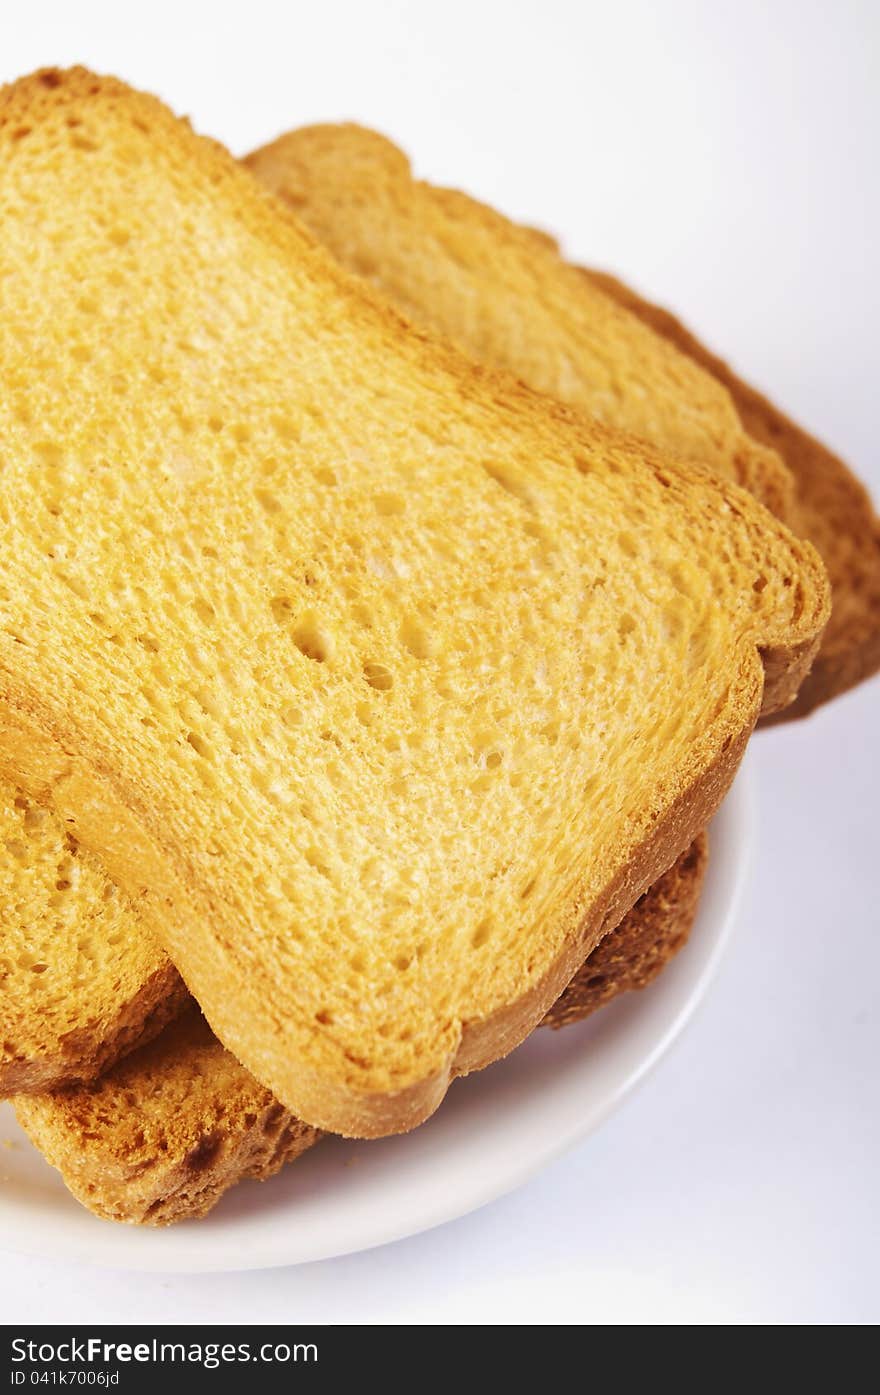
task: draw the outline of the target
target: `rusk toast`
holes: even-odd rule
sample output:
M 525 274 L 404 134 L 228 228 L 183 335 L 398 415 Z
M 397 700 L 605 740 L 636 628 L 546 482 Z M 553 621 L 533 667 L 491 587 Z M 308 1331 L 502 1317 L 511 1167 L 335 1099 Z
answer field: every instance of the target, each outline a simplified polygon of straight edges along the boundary
M 366 277 L 417 323 L 448 336 L 477 359 L 507 367 L 532 386 L 615 425 L 692 456 L 748 486 L 817 546 L 830 573 L 833 606 L 820 652 L 794 703 L 769 720 L 776 722 L 803 715 L 880 669 L 880 525 L 865 489 L 845 465 L 703 347 L 672 315 L 645 301 L 613 277 L 568 265 L 550 236 L 517 225 L 465 195 L 414 180 L 406 156 L 384 137 L 354 125 L 337 125 L 296 129 L 246 158 L 251 171 L 283 199 L 348 268 Z M 778 460 L 785 461 L 790 491 L 778 470 Z
M 0 635 L 0 753 L 5 774 L 57 812 L 133 898 L 170 953 L 220 1039 L 299 1118 L 336 1132 L 370 1136 L 412 1128 L 437 1107 L 453 1075 L 482 1067 L 514 1047 L 544 1015 L 598 941 L 705 826 L 729 784 L 756 716 L 793 699 L 827 620 L 827 584 L 819 559 L 744 491 L 637 439 L 616 434 L 417 333 L 334 261 L 216 145 L 199 139 L 155 100 L 78 70 L 44 73 L 8 88 L 0 101 L 0 186 L 2 549 Z
M 93 1078 L 147 1034 L 154 1034 L 180 1007 L 186 993 L 181 980 L 156 940 L 137 917 L 137 913 L 56 819 L 8 786 L 3 812 L 6 847 L 14 850 L 0 882 L 6 945 L 0 969 L 0 1094 L 47 1090 Z
M 184 983 L 131 900 L 108 879 L 94 857 L 79 846 L 55 814 L 20 795 L 8 794 L 0 807 L 0 836 L 5 857 L 0 865 L 0 922 L 3 926 L 0 985 L 0 1096 L 38 1094 L 92 1081 L 127 1052 L 148 1042 L 179 1012 L 187 997 Z M 640 900 L 626 918 L 627 933 L 608 932 L 546 1019 L 556 1026 L 622 991 L 645 984 L 685 940 L 697 905 L 705 858 L 704 835 Z
M 275 192 L 348 269 L 367 279 L 418 326 L 449 338 L 478 361 L 508 370 L 532 387 L 619 429 L 630 431 L 679 456 L 699 462 L 746 487 L 781 516 L 787 508 L 793 482 L 777 454 L 746 435 L 727 391 L 710 375 L 599 290 L 559 256 L 552 243 L 466 195 L 415 180 L 405 154 L 377 132 L 344 123 L 296 129 L 244 159 L 260 181 Z
M 60 1172 L 74 1197 L 102 1217 L 122 1221 L 160 1225 L 204 1215 L 230 1186 L 246 1178 L 264 1179 L 295 1158 L 321 1135 L 301 1124 L 246 1072 L 213 1036 L 193 1003 L 169 1028 L 92 1085 L 16 1100 L 17 1117 L 36 1145 Z M 641 899 L 617 929 L 603 938 L 544 1022 L 557 1027 L 579 1021 L 623 991 L 645 987 L 686 941 L 695 915 L 706 862 L 706 840 L 703 835 Z

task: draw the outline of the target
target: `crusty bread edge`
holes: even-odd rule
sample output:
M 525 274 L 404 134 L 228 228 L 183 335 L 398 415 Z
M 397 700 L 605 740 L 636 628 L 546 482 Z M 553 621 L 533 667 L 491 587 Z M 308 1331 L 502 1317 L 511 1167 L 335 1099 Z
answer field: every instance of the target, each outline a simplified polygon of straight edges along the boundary
M 283 172 L 290 172 L 290 149 L 292 144 L 294 169 L 308 162 L 297 147 L 300 136 L 323 132 L 343 141 L 348 134 L 367 137 L 386 157 L 385 173 L 391 178 L 396 189 L 405 198 L 410 190 L 438 206 L 443 214 L 450 206 L 456 219 L 464 208 L 474 224 L 489 231 L 493 237 L 524 237 L 558 259 L 565 274 L 581 272 L 564 259 L 554 237 L 516 223 L 489 205 L 457 189 L 436 185 L 416 177 L 410 157 L 386 136 L 354 123 L 323 123 L 289 131 L 246 155 L 241 162 L 287 209 L 300 217 L 307 199 L 298 200 L 286 183 Z M 770 446 L 751 438 L 741 426 L 741 440 L 730 461 L 736 482 L 755 496 L 781 520 L 790 521 L 794 490 L 794 479 L 779 453 Z M 630 315 L 629 307 L 619 305 L 616 297 L 606 295 L 602 287 L 596 287 L 601 299 L 613 302 L 615 311 Z M 692 362 L 692 358 L 662 337 L 665 349 Z M 716 390 L 727 399 L 731 397 L 725 386 L 716 382 Z M 394 230 L 390 222 L 386 230 L 387 238 L 393 242 Z M 732 400 L 729 404 L 733 421 L 738 418 Z M 351 273 L 357 269 L 342 259 L 341 263 Z M 639 315 L 629 316 L 642 327 Z M 415 324 L 420 324 L 420 314 L 414 313 Z M 482 357 L 470 350 L 467 357 Z M 374 288 L 385 293 L 378 281 Z
M 846 496 L 848 506 L 863 520 L 859 535 L 865 548 L 872 547 L 878 560 L 870 593 L 874 600 L 874 628 L 864 623 L 855 635 L 829 626 L 819 652 L 794 701 L 781 710 L 762 715 L 761 726 L 803 718 L 880 671 L 880 520 L 864 485 L 840 457 L 783 412 L 762 393 L 737 375 L 724 360 L 705 346 L 672 312 L 643 297 L 613 274 L 591 268 L 581 268 L 585 278 L 716 377 L 730 393 L 746 431 L 757 420 L 768 436 L 788 440 L 819 463 L 838 494 Z M 795 493 L 784 515 L 798 532 L 798 500 L 803 488 L 801 474 L 789 465 Z M 775 451 L 784 453 L 784 446 L 775 445 Z
M 231 1127 L 200 1133 L 148 1165 L 127 1163 L 111 1150 L 101 1150 L 99 1139 L 83 1141 L 80 1133 L 57 1126 L 58 1096 L 19 1096 L 14 1102 L 20 1125 L 60 1175 L 76 1200 L 101 1218 L 129 1224 L 161 1226 L 204 1216 L 229 1188 L 244 1180 L 266 1180 L 322 1137 L 276 1102 L 264 1102 Z M 540 1025 L 556 1030 L 582 1021 L 619 995 L 648 986 L 686 943 L 696 917 L 708 859 L 708 840 L 704 832 L 658 881 L 653 884 L 620 925 L 601 942 Z M 623 934 L 626 948 L 612 950 L 613 941 Z M 636 962 L 630 960 L 631 935 L 637 944 Z M 254 1098 L 267 1093 L 253 1081 Z
M 0 1099 L 23 1094 L 35 1094 L 92 1081 L 129 1052 L 153 1039 L 180 1011 L 187 999 L 186 987 L 170 960 L 164 959 L 141 985 L 138 992 L 120 1005 L 112 1023 L 88 1021 L 65 1034 L 51 1053 L 30 1056 L 22 1055 L 0 1060 Z
M 708 824 L 731 786 L 753 728 L 749 723 L 715 762 L 688 791 L 680 796 L 643 846 L 640 856 L 620 871 L 588 918 L 582 921 L 576 936 L 542 978 L 524 997 L 481 1022 L 466 1024 L 453 1070 L 456 1075 L 483 1068 L 495 1059 L 507 1054 L 546 1016 L 591 951 L 609 929 L 616 927 L 642 894 L 660 877 Z
M 206 1137 L 186 1154 L 172 1156 L 170 1160 L 159 1157 L 150 1166 L 132 1166 L 105 1154 L 97 1162 L 93 1151 L 54 1129 L 40 1096 L 16 1101 L 17 1120 L 35 1146 L 62 1175 L 65 1185 L 77 1201 L 102 1219 L 131 1224 L 161 1226 L 205 1216 L 228 1189 L 244 1179 L 266 1180 L 319 1141 L 322 1135 L 275 1102 L 262 1109 L 253 1124 Z
M 394 1093 L 366 1093 L 298 1061 L 292 1078 L 270 1079 L 243 1044 L 234 1004 L 221 1022 L 215 1013 L 206 1014 L 213 1031 L 298 1118 L 329 1132 L 356 1137 L 376 1137 L 410 1130 L 430 1116 L 441 1102 L 453 1077 L 482 1068 L 506 1055 L 540 1023 L 604 933 L 617 924 L 652 883 L 658 879 L 710 821 L 731 784 L 743 754 L 760 705 L 761 671 L 756 650 L 750 646 L 743 655 L 744 724 L 691 786 L 679 794 L 652 833 L 604 891 L 543 977 L 518 999 L 481 1020 L 462 1023 L 458 1042 L 431 1074 Z M 122 798 L 110 774 L 92 769 L 87 762 L 68 753 L 48 722 L 21 708 L 8 695 L 0 707 L 0 777 L 11 778 L 33 797 L 52 806 L 61 818 L 75 823 L 77 839 L 103 859 L 108 872 L 131 896 L 144 895 L 141 904 L 148 920 L 152 896 L 167 899 L 179 915 L 207 914 L 197 899 L 186 867 L 177 863 L 172 849 L 162 849 L 157 835 L 147 834 L 147 816 L 136 817 L 136 797 Z
M 709 859 L 709 840 L 705 830 L 634 905 L 623 920 L 601 940 L 543 1019 L 541 1026 L 556 1030 L 583 1020 L 608 1003 L 630 991 L 648 987 L 687 943 L 697 915 Z

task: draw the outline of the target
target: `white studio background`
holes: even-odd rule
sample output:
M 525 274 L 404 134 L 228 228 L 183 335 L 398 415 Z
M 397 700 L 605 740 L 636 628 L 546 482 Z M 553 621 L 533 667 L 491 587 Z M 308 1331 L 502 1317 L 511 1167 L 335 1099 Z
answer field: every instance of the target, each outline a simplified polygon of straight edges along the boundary
M 880 9 L 869 0 L 824 5 L 810 0 L 713 0 L 505 3 L 264 3 L 12 3 L 0 2 L 0 80 L 43 65 L 82 62 L 154 91 L 238 153 L 306 121 L 353 118 L 384 130 L 410 151 L 419 174 L 464 187 L 519 218 L 555 231 L 573 258 L 614 269 L 674 309 L 773 397 L 849 459 L 880 496 L 875 423 L 880 226 L 876 144 L 880 121 Z M 880 1227 L 875 1182 L 880 1150 L 875 1075 L 879 1044 L 880 918 L 876 893 L 880 684 L 876 681 L 805 723 L 762 734 L 754 744 L 760 818 L 751 884 L 732 949 L 698 1018 L 649 1082 L 602 1130 L 518 1193 L 444 1229 L 368 1254 L 294 1270 L 220 1276 L 117 1275 L 8 1257 L 0 1278 L 3 1321 L 852 1322 L 880 1318 Z

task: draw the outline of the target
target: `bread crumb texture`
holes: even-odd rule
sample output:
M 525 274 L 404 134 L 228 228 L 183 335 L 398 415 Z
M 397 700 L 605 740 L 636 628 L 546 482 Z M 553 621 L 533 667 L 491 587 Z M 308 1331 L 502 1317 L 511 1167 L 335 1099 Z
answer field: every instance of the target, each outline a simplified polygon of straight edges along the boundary
M 453 339 L 477 359 L 507 367 L 528 384 L 606 421 L 708 465 L 745 485 L 818 547 L 832 582 L 833 609 L 820 652 L 795 702 L 770 720 L 801 716 L 880 670 L 880 523 L 865 488 L 839 458 L 800 428 L 706 348 L 670 313 L 646 301 L 614 277 L 566 264 L 552 238 L 517 225 L 465 195 L 414 180 L 403 152 L 375 132 L 344 124 L 297 129 L 249 156 L 246 162 L 257 177 L 282 198 L 347 267 L 371 281 L 414 321 Z
M 4 926 L 0 952 L 0 1094 L 45 1090 L 57 1084 L 89 1079 L 147 1034 L 155 1034 L 183 1003 L 184 987 L 152 934 L 143 928 L 135 906 L 106 877 L 103 870 L 54 814 L 10 788 L 0 789 L 0 922 Z
M 346 267 L 369 280 L 415 323 L 453 340 L 476 360 L 507 369 L 528 384 L 615 427 L 633 432 L 681 457 L 698 461 L 745 486 L 782 515 L 790 502 L 791 478 L 776 451 L 747 436 L 727 389 L 664 338 L 659 337 L 561 257 L 553 241 L 517 224 L 463 193 L 414 180 L 407 157 L 383 135 L 353 124 L 311 126 L 291 132 L 246 158 L 253 173 L 282 198 Z
M 16 1101 L 18 1120 L 61 1175 L 74 1196 L 97 1215 L 119 1221 L 160 1225 L 203 1216 L 229 1187 L 246 1178 L 266 1179 L 320 1138 L 318 1132 L 299 1123 L 220 1046 L 192 1003 L 163 1035 L 95 1083 Z M 686 941 L 696 912 L 706 861 L 706 840 L 704 834 L 640 900 L 621 925 L 602 940 L 544 1021 L 557 1027 L 579 1021 L 623 991 L 646 986 Z
M 1 492 L 0 501 L 0 763 L 65 817 L 79 843 L 96 851 L 158 933 L 220 1038 L 297 1117 L 338 1132 L 369 1135 L 412 1127 L 437 1106 L 455 1070 L 477 1068 L 513 1047 L 539 1020 L 600 937 L 692 840 L 722 797 L 759 708 L 791 701 L 827 619 L 827 587 L 819 559 L 741 489 L 582 418 L 415 332 L 349 275 L 220 148 L 196 137 L 155 100 L 78 70 L 38 75 L 8 88 L 0 100 Z
M 91 1210 L 108 1219 L 157 1225 L 204 1216 L 228 1187 L 245 1178 L 267 1178 L 318 1140 L 318 1132 L 299 1122 L 250 1076 L 213 1036 L 195 1004 L 190 1004 L 156 1040 L 133 1053 L 97 1082 L 55 1093 L 18 1099 L 17 1117 L 35 1144 L 59 1171 L 72 1194 Z

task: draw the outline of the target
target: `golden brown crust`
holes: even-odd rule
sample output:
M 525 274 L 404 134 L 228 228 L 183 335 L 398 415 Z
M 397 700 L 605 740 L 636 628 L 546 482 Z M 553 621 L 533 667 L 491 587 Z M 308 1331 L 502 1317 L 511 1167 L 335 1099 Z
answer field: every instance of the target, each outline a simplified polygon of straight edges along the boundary
M 162 1225 L 205 1215 L 230 1187 L 247 1178 L 266 1179 L 317 1141 L 319 1134 L 301 1124 L 233 1060 L 212 1035 L 192 1002 L 173 1025 L 95 1083 L 15 1101 L 19 1121 L 80 1202 L 101 1217 L 123 1222 Z M 541 1024 L 558 1028 L 581 1020 L 623 992 L 647 986 L 686 942 L 696 913 L 707 859 L 707 838 L 702 834 L 663 877 L 643 896 L 618 928 L 604 937 Z
M 157 1225 L 203 1216 L 229 1187 L 243 1178 L 266 1179 L 317 1141 L 319 1134 L 293 1117 L 230 1056 L 213 1036 L 193 1003 L 157 1039 L 128 1056 L 97 1082 L 53 1094 L 18 1098 L 15 1111 L 22 1126 L 51 1164 L 60 1170 L 71 1193 L 97 1215 L 119 1221 Z
M 569 985 L 547 1014 L 542 1024 L 556 1029 L 582 1020 L 623 993 L 648 987 L 687 942 L 696 916 L 708 859 L 708 838 L 702 833 L 676 862 L 636 903 L 618 927 L 602 939 Z
M 188 997 L 187 989 L 171 962 L 158 955 L 159 965 L 154 973 L 140 984 L 139 991 L 120 1006 L 114 1019 L 84 1022 L 64 1036 L 58 1044 L 57 1055 L 48 1053 L 10 1056 L 0 1061 L 0 1097 L 38 1093 L 94 1080 L 126 1054 L 156 1037 L 180 1011 Z
M 348 334 L 362 327 L 390 357 L 399 353 L 402 372 L 440 392 L 440 405 L 456 405 L 455 426 L 462 429 L 470 409 L 478 423 L 474 450 L 504 432 L 530 448 L 530 462 L 567 501 L 596 486 L 621 497 L 638 458 L 637 478 L 661 511 L 675 517 L 675 548 L 681 549 L 681 529 L 702 542 L 720 534 L 719 515 L 733 525 L 727 538 L 747 556 L 741 568 L 723 673 L 714 673 L 704 719 L 689 726 L 686 752 L 648 800 L 617 821 L 605 860 L 573 869 L 544 911 L 530 963 L 495 958 L 495 977 L 486 976 L 485 1015 L 474 1021 L 466 994 L 447 1016 L 426 1012 L 425 1047 L 418 1059 L 401 1047 L 391 1069 L 389 1046 L 382 1045 L 379 1067 L 349 1051 L 345 1068 L 333 1068 L 347 1045 L 328 1033 L 313 1000 L 294 1013 L 291 996 L 256 954 L 244 955 L 232 863 L 207 865 L 193 838 L 175 836 L 170 811 L 184 786 L 170 786 L 173 798 L 158 797 L 117 732 L 106 732 L 94 707 L 95 684 L 81 686 L 83 721 L 76 723 L 77 697 L 65 708 L 14 633 L 0 635 L 5 726 L 0 754 L 27 787 L 38 786 L 129 893 L 144 893 L 141 904 L 207 1008 L 213 1028 L 298 1116 L 341 1133 L 369 1136 L 411 1128 L 435 1108 L 454 1074 L 477 1068 L 510 1050 L 539 1021 L 603 933 L 672 862 L 711 816 L 729 784 L 758 711 L 786 699 L 808 649 L 818 643 L 826 608 L 822 571 L 811 549 L 792 540 L 749 496 L 732 486 L 713 485 L 699 467 L 671 463 L 650 448 L 597 428 L 506 378 L 477 369 L 447 347 L 414 334 L 378 300 L 367 296 L 308 241 L 223 155 L 195 141 L 158 106 L 115 84 L 74 73 L 69 101 L 112 93 L 112 104 L 150 120 L 150 161 L 160 146 L 186 186 L 207 179 L 221 210 L 236 209 L 236 225 L 273 252 L 272 267 L 306 266 L 313 272 L 322 307 L 332 287 Z M 101 650 L 87 651 L 105 703 L 111 685 Z M 558 471 L 563 459 L 574 460 L 576 448 L 586 453 L 581 472 Z M 727 613 L 717 606 L 698 620 L 702 636 L 711 620 Z M 28 110 L 33 86 L 21 84 L 14 95 Z M 172 650 L 179 636 L 171 620 L 162 634 Z M 405 1090 L 386 1089 L 388 1078 L 413 1079 Z M 474 494 L 493 485 L 475 469 Z M 498 528 L 506 543 L 520 540 L 520 530 Z M 756 646 L 765 650 L 766 686 Z M 761 572 L 768 553 L 780 563 Z
M 465 1074 L 509 1053 L 546 1015 L 610 926 L 618 926 L 633 905 L 694 841 L 711 820 L 734 778 L 751 732 L 750 727 L 740 733 L 707 771 L 673 803 L 665 818 L 657 824 L 640 851 L 642 855 L 627 866 L 618 875 L 543 979 L 518 1001 L 478 1023 L 466 1025 L 452 1073 Z
M 792 704 L 768 720 L 784 721 L 809 715 L 813 710 L 880 671 L 880 523 L 867 490 L 841 459 L 795 423 L 701 343 L 673 314 L 641 297 L 628 286 L 606 272 L 586 271 L 588 279 L 713 374 L 730 392 L 745 428 L 751 437 L 778 451 L 795 477 L 793 526 L 817 546 L 828 570 L 832 588 L 832 610 L 819 653 Z

